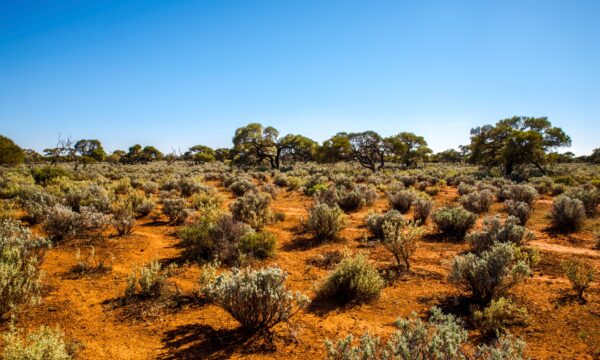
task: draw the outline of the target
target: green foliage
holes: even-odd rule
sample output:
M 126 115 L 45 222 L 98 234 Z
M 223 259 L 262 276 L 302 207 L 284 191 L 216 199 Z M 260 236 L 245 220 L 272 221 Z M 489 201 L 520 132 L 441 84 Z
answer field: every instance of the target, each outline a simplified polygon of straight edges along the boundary
M 239 246 L 242 253 L 251 257 L 262 260 L 273 257 L 275 253 L 277 242 L 276 236 L 272 233 L 266 232 L 262 232 L 258 233 L 254 232 L 250 232 L 241 238 Z
M 45 166 L 43 167 L 38 167 L 31 169 L 31 173 L 34 180 L 36 184 L 45 186 L 52 182 L 52 180 L 62 177 L 71 177 L 71 173 L 61 167 Z
M 586 186 L 581 186 L 572 188 L 567 191 L 564 195 L 572 199 L 577 199 L 581 201 L 585 209 L 587 215 L 593 215 L 597 207 L 600 202 L 600 191 L 595 187 L 591 185 Z
M 271 221 L 271 215 L 270 206 L 271 198 L 268 194 L 260 193 L 248 193 L 236 199 L 237 200 L 230 205 L 230 209 L 234 219 L 248 224 L 255 229 L 260 230 Z
M 346 217 L 341 209 L 338 206 L 332 207 L 326 204 L 318 204 L 310 209 L 308 220 L 304 224 L 304 230 L 314 235 L 317 240 L 334 239 L 337 235 L 346 225 Z
M 491 191 L 487 189 L 471 192 L 460 197 L 459 202 L 465 209 L 469 211 L 477 214 L 481 213 L 486 212 L 494 201 L 494 197 Z
M 520 221 L 516 218 L 510 215 L 505 221 L 503 225 L 500 218 L 497 214 L 495 217 L 488 217 L 484 219 L 482 230 L 472 233 L 467 236 L 467 241 L 472 245 L 474 253 L 480 253 L 487 250 L 496 243 L 505 243 L 514 244 L 518 246 L 522 245 L 528 234 L 526 228 L 519 225 Z
M 40 301 L 39 294 L 41 286 L 41 275 L 37 267 L 45 250 L 51 244 L 45 239 L 33 236 L 28 228 L 21 226 L 18 222 L 8 219 L 0 221 L 0 317 L 12 310 L 16 310 L 21 304 L 35 304 Z
M 527 319 L 527 312 L 525 308 L 519 308 L 507 298 L 500 297 L 497 299 L 491 301 L 489 305 L 482 310 L 476 310 L 473 314 L 474 320 L 478 327 L 481 334 L 486 337 L 500 337 L 502 334 L 507 333 L 507 328 L 513 324 L 522 323 Z
M 432 214 L 432 220 L 441 233 L 456 241 L 460 241 L 463 240 L 466 234 L 475 224 L 477 216 L 461 207 L 442 207 Z
M 384 285 L 384 281 L 370 262 L 365 255 L 358 255 L 354 257 L 343 259 L 336 267 L 322 285 L 319 291 L 319 295 L 326 298 L 334 299 L 343 303 L 363 303 L 368 302 L 378 297 L 380 292 Z
M 202 217 L 195 223 L 185 226 L 178 231 L 178 236 L 182 240 L 182 244 L 186 251 L 187 256 L 195 260 L 216 260 L 222 263 L 229 264 L 237 264 L 241 261 L 240 243 L 244 237 L 254 232 L 247 224 L 235 220 L 229 215 L 220 215 L 217 219 L 213 219 L 206 217 Z M 264 239 L 266 244 L 262 244 L 268 251 L 268 239 Z
M 572 199 L 566 196 L 562 195 L 554 199 L 551 214 L 552 225 L 556 230 L 567 233 L 573 232 L 579 230 L 583 224 L 585 217 L 585 208 L 582 202 L 577 199 Z
M 383 235 L 382 242 L 383 246 L 392 254 L 396 262 L 396 265 L 399 271 L 403 267 L 408 273 L 410 270 L 410 258 L 416 249 L 417 247 L 417 238 L 423 234 L 424 230 L 413 222 L 406 222 L 397 217 L 383 221 L 382 228 Z
M 171 223 L 178 224 L 182 223 L 187 217 L 191 211 L 187 207 L 187 203 L 186 199 L 182 198 L 166 198 L 162 200 L 163 204 L 163 214 L 166 215 Z
M 584 302 L 584 293 L 589 287 L 593 281 L 595 277 L 595 269 L 590 265 L 583 262 L 577 261 L 567 261 L 562 263 L 562 267 L 565 274 L 569 280 L 571 284 L 573 289 L 580 300 Z
M 166 287 L 166 281 L 170 273 L 170 268 L 164 270 L 158 261 L 152 261 L 152 262 L 132 272 L 127 279 L 127 284 L 125 292 L 125 298 L 129 299 L 137 295 L 142 298 L 157 298 L 164 295 Z
M 288 290 L 285 285 L 287 274 L 279 268 L 270 267 L 257 270 L 244 269 L 242 270 L 234 269 L 230 272 L 223 273 L 211 281 L 202 281 L 202 294 L 210 301 L 221 307 L 228 312 L 241 324 L 242 328 L 251 331 L 268 330 L 279 323 L 287 321 L 308 304 L 308 298 L 298 292 L 294 293 Z
M 24 154 L 23 150 L 10 139 L 4 136 L 0 135 L 0 166 L 15 166 L 20 164 L 24 162 Z
M 383 223 L 386 221 L 390 221 L 394 220 L 403 221 L 403 216 L 399 211 L 395 210 L 390 210 L 384 214 L 370 213 L 365 219 L 365 223 L 368 229 L 375 237 L 379 239 L 383 239 L 384 235 L 383 230 Z
M 506 200 L 505 203 L 506 208 L 509 215 L 518 218 L 521 225 L 525 226 L 531 215 L 532 210 L 530 206 L 525 202 L 509 200 Z
M 512 287 L 522 281 L 531 274 L 531 270 L 527 262 L 519 258 L 517 253 L 518 247 L 509 243 L 497 243 L 487 250 L 479 254 L 470 253 L 454 257 L 451 272 L 449 277 L 449 281 L 471 293 L 472 300 L 482 304 L 488 304 L 492 300 L 503 295 Z
M 112 216 L 111 223 L 117 232 L 119 236 L 128 235 L 132 233 L 135 221 L 134 213 L 131 206 L 125 202 L 121 202 L 114 205 L 112 211 Z
M 426 196 L 420 196 L 413 202 L 413 206 L 414 219 L 415 223 L 421 225 L 425 223 L 431 212 L 433 204 L 430 198 Z
M 410 318 L 405 319 L 399 318 L 396 322 L 397 329 L 384 346 L 379 339 L 366 333 L 361 337 L 359 346 L 352 346 L 353 336 L 349 335 L 344 339 L 338 340 L 335 344 L 328 340 L 324 341 L 327 351 L 327 359 L 334 360 L 392 359 L 397 360 L 416 359 L 465 359 L 462 348 L 468 339 L 468 334 L 453 315 L 445 315 L 439 309 L 434 307 L 431 311 L 431 315 L 428 323 L 424 322 L 414 312 Z
M 34 332 L 28 334 L 24 339 L 18 331 L 13 329 L 3 335 L 4 347 L 2 354 L 2 358 L 6 360 L 68 360 L 73 358 L 69 351 L 69 347 L 63 338 L 63 333 L 57 329 L 55 330 L 43 326 Z
M 470 162 L 492 167 L 501 166 L 505 175 L 511 175 L 517 166 L 531 164 L 544 171 L 543 166 L 547 163 L 549 150 L 563 146 L 570 146 L 572 140 L 560 128 L 552 126 L 546 117 L 535 118 L 516 116 L 511 118 L 498 121 L 495 125 L 485 125 L 471 130 L 471 143 L 467 147 L 470 152 Z
M 388 198 L 390 205 L 393 209 L 398 211 L 403 214 L 408 213 L 413 203 L 417 198 L 417 194 L 414 191 L 408 190 L 403 190 L 396 192 L 388 192 Z

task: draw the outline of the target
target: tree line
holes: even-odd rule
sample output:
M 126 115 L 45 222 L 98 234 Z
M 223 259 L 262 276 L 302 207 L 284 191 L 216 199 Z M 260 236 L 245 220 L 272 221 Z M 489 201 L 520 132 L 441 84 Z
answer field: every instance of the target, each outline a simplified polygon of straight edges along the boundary
M 277 169 L 286 164 L 313 161 L 324 163 L 331 163 L 343 161 L 355 162 L 375 173 L 390 164 L 399 164 L 405 167 L 414 167 L 425 162 L 443 162 L 466 163 L 499 168 L 509 177 L 519 166 L 532 165 L 545 174 L 548 163 L 582 161 L 600 164 L 600 148 L 594 150 L 590 156 L 575 157 L 572 153 L 557 153 L 555 149 L 571 145 L 571 139 L 560 127 L 554 127 L 546 117 L 530 117 L 517 116 L 472 129 L 469 144 L 460 146 L 459 150 L 451 149 L 434 154 L 423 137 L 410 132 L 402 132 L 385 138 L 373 130 L 353 133 L 340 132 L 321 143 L 299 134 L 287 134 L 282 136 L 276 128 L 258 123 L 251 123 L 236 130 L 232 140 L 233 147 L 215 149 L 202 145 L 191 146 L 185 153 L 172 152 L 166 155 L 153 146 L 132 145 L 127 151 L 117 150 L 107 155 L 99 139 L 84 139 L 76 141 L 69 139 L 59 139 L 55 147 L 45 149 L 42 154 L 29 150 L 23 150 L 10 139 L 0 135 L 0 165 L 9 166 L 25 163 L 48 162 L 53 165 L 59 162 L 72 162 L 75 170 L 90 163 L 106 161 L 111 163 L 136 164 L 162 160 L 169 162 L 184 161 L 196 164 L 219 161 L 241 166 L 262 165 Z

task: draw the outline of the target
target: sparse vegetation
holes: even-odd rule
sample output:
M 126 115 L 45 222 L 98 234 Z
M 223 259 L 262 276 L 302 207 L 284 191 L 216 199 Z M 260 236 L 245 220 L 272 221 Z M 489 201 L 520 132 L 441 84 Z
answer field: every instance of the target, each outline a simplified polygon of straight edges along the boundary
M 561 264 L 565 274 L 569 280 L 573 289 L 577 296 L 580 301 L 585 301 L 584 294 L 587 289 L 588 289 L 595 277 L 595 269 L 591 266 L 583 262 L 577 261 L 568 261 Z

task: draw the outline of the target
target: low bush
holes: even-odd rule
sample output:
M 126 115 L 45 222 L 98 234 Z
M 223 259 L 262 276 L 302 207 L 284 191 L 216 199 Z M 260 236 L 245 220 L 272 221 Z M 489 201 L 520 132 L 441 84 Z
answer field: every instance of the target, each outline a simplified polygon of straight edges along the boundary
M 585 217 L 585 209 L 583 203 L 577 199 L 572 199 L 566 196 L 562 195 L 555 199 L 554 198 L 551 214 L 552 225 L 556 230 L 567 233 L 573 232 L 579 230 L 583 224 Z
M 475 224 L 477 216 L 461 207 L 442 207 L 432 214 L 432 220 L 440 232 L 444 235 L 456 241 L 460 241 L 463 240 L 466 234 Z
M 365 223 L 368 230 L 378 239 L 383 239 L 384 234 L 382 224 L 387 220 L 397 219 L 397 220 L 401 221 L 405 220 L 399 211 L 395 210 L 390 210 L 384 214 L 372 213 L 368 215 L 365 219 Z
M 50 238 L 54 240 L 61 240 L 76 234 L 78 230 L 79 220 L 79 214 L 68 207 L 60 204 L 56 204 L 52 208 L 47 210 L 47 215 L 43 224 L 43 228 Z
M 483 228 L 479 231 L 471 233 L 467 236 L 467 240 L 471 245 L 474 252 L 479 253 L 487 250 L 496 243 L 505 243 L 514 244 L 519 246 L 522 245 L 528 234 L 527 229 L 524 227 L 519 225 L 519 221 L 516 217 L 510 216 L 502 223 L 500 218 L 498 215 L 485 218 L 483 222 Z
M 460 197 L 459 201 L 462 206 L 467 210 L 477 214 L 485 212 L 489 209 L 494 200 L 494 196 L 490 190 L 484 189 L 486 190 L 482 190 L 469 193 Z
M 260 230 L 272 220 L 270 208 L 271 197 L 267 194 L 261 193 L 248 193 L 235 200 L 230 206 L 231 213 L 234 219 L 248 224 L 255 229 Z
M 584 301 L 584 293 L 589 287 L 593 281 L 595 276 L 595 269 L 591 265 L 578 261 L 567 261 L 562 263 L 562 267 L 565 274 L 569 280 L 573 289 L 575 292 L 579 300 Z
M 127 286 L 125 292 L 125 299 L 129 299 L 135 296 L 143 298 L 158 298 L 165 294 L 166 285 L 166 281 L 169 275 L 170 269 L 163 269 L 161 265 L 158 261 L 152 261 L 152 262 L 132 272 L 127 279 Z
M 53 180 L 57 178 L 64 177 L 71 177 L 71 173 L 61 167 L 45 166 L 43 167 L 38 167 L 31 169 L 31 174 L 36 184 L 45 186 L 49 184 Z
M 408 190 L 403 190 L 401 191 L 388 193 L 388 199 L 392 208 L 398 211 L 403 214 L 406 214 L 410 209 L 414 201 L 416 200 L 417 196 L 414 191 Z
M 300 293 L 294 293 L 288 290 L 285 285 L 287 275 L 282 269 L 270 267 L 257 270 L 244 269 L 242 270 L 234 269 L 230 272 L 226 272 L 220 275 L 213 281 L 203 284 L 201 292 L 208 300 L 221 307 L 232 315 L 241 325 L 244 329 L 252 332 L 267 331 L 277 324 L 287 321 L 308 304 L 308 298 Z
M 527 203 L 531 207 L 539 195 L 537 191 L 534 187 L 526 184 L 515 184 L 513 185 L 509 185 L 502 188 L 500 199 L 509 199 L 514 201 L 523 202 Z
M 525 308 L 520 308 L 507 298 L 501 297 L 496 300 L 492 300 L 489 305 L 482 310 L 476 310 L 473 314 L 474 320 L 481 334 L 485 337 L 499 337 L 503 334 L 507 333 L 507 328 L 512 325 L 524 322 L 527 316 L 527 312 Z
M 339 263 L 322 285 L 319 291 L 319 296 L 326 298 L 334 299 L 343 303 L 363 303 L 368 302 L 378 297 L 380 292 L 384 285 L 384 281 L 377 271 L 364 255 L 357 255 L 357 256 L 344 259 Z
M 505 203 L 506 208 L 509 215 L 516 217 L 519 219 L 521 225 L 525 226 L 531 215 L 532 209 L 527 203 L 518 201 L 510 200 L 506 200 Z
M 424 322 L 414 313 L 407 319 L 398 318 L 395 325 L 397 329 L 384 346 L 379 338 L 366 333 L 361 337 L 359 346 L 352 346 L 353 337 L 350 335 L 334 343 L 328 340 L 324 341 L 327 352 L 327 359 L 334 360 L 399 359 L 464 359 L 464 354 L 462 349 L 468 338 L 468 333 L 453 315 L 445 315 L 437 308 L 432 308 L 428 324 Z
M 413 222 L 406 222 L 400 218 L 384 220 L 382 227 L 383 236 L 382 241 L 383 246 L 392 254 L 395 260 L 397 268 L 399 272 L 403 266 L 406 272 L 410 272 L 410 258 L 416 249 L 417 247 L 417 238 L 423 234 L 424 230 Z
M 241 238 L 239 245 L 240 250 L 244 255 L 261 260 L 273 257 L 275 253 L 277 242 L 276 236 L 272 233 L 268 232 L 262 232 L 258 233 L 254 232 L 249 232 Z
M 532 273 L 528 263 L 518 256 L 518 247 L 508 243 L 496 243 L 490 248 L 480 254 L 471 253 L 455 256 L 453 262 L 451 272 L 449 278 L 450 282 L 471 293 L 471 297 L 475 302 L 486 305 L 492 300 L 503 295 L 512 287 L 522 281 Z
M 28 228 L 22 226 L 16 221 L 6 219 L 0 222 L 0 318 L 10 311 L 18 309 L 20 304 L 35 304 L 39 302 L 39 293 L 41 286 L 41 277 L 38 267 L 45 249 L 51 244 L 45 239 L 33 236 Z
M 164 215 L 168 218 L 171 223 L 178 224 L 183 222 L 191 212 L 187 207 L 186 199 L 182 198 L 164 198 L 162 202 L 163 202 L 163 207 L 162 211 Z
M 239 196 L 243 196 L 244 194 L 257 191 L 257 187 L 256 186 L 251 180 L 245 179 L 241 179 L 236 181 L 235 181 L 228 186 L 228 187 L 235 195 Z
M 64 336 L 61 331 L 42 326 L 37 330 L 28 334 L 24 339 L 18 330 L 13 329 L 3 335 L 4 347 L 2 354 L 2 359 L 7 360 L 68 360 L 73 358 L 68 345 L 63 338 Z
M 415 223 L 420 224 L 424 224 L 429 216 L 431 212 L 433 204 L 430 198 L 423 196 L 419 196 L 413 203 L 413 207 L 414 219 Z
M 111 223 L 114 228 L 117 232 L 119 236 L 128 235 L 132 233 L 135 222 L 135 218 L 134 213 L 131 207 L 126 203 L 121 202 L 117 204 L 113 207 Z
M 564 195 L 572 199 L 576 199 L 582 201 L 583 205 L 588 216 L 594 214 L 597 207 L 600 202 L 600 191 L 595 187 L 591 185 L 585 186 L 580 186 L 569 189 Z
M 312 234 L 317 240 L 334 239 L 337 235 L 346 225 L 346 217 L 341 209 L 338 206 L 332 207 L 326 204 L 318 204 L 310 209 L 308 218 L 304 225 L 305 231 Z
M 216 260 L 222 263 L 229 264 L 239 264 L 241 255 L 239 246 L 241 239 L 254 231 L 247 224 L 237 221 L 230 215 L 220 215 L 217 219 L 213 219 L 205 217 L 200 218 L 198 222 L 182 227 L 178 232 L 179 237 L 182 241 L 182 245 L 186 250 L 187 256 L 195 260 Z

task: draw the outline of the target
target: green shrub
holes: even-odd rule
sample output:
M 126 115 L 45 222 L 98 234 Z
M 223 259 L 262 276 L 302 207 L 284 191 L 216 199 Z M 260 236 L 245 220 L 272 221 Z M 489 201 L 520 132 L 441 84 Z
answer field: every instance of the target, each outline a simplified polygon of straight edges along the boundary
M 416 200 L 417 196 L 415 192 L 410 190 L 403 190 L 401 191 L 388 193 L 388 199 L 392 208 L 398 211 L 403 214 L 406 214 L 410 209 L 414 201 Z
M 210 301 L 221 307 L 232 315 L 241 325 L 245 330 L 254 331 L 268 330 L 279 323 L 287 321 L 308 304 L 308 298 L 300 293 L 294 293 L 286 288 L 285 283 L 287 275 L 284 271 L 278 268 L 269 267 L 257 270 L 244 269 L 242 270 L 234 269 L 230 272 L 221 273 L 214 281 L 203 281 L 201 293 Z
M 424 230 L 413 222 L 405 222 L 400 218 L 384 220 L 382 227 L 383 236 L 382 241 L 383 246 L 392 254 L 395 260 L 398 271 L 403 267 L 408 273 L 410 270 L 410 258 L 416 249 L 417 247 L 417 238 L 423 234 Z
M 0 166 L 15 166 L 24 163 L 24 154 L 23 150 L 10 139 L 4 136 L 0 135 Z
M 581 186 L 572 188 L 568 190 L 564 195 L 572 199 L 577 199 L 581 201 L 585 209 L 587 215 L 592 215 L 595 211 L 597 207 L 600 202 L 600 191 L 595 187 L 591 185 Z
M 54 240 L 61 240 L 76 234 L 79 220 L 79 214 L 75 212 L 69 207 L 60 204 L 56 204 L 51 209 L 47 210 L 47 215 L 43 224 L 44 231 Z
M 386 220 L 397 219 L 402 222 L 404 218 L 400 212 L 396 210 L 390 210 L 384 214 L 372 213 L 368 215 L 365 219 L 365 223 L 368 230 L 378 239 L 383 239 L 383 230 L 382 225 Z
M 490 190 L 484 189 L 486 190 L 477 191 L 461 196 L 459 200 L 460 203 L 465 209 L 474 213 L 482 213 L 487 211 L 493 202 L 494 198 L 493 194 Z
M 507 328 L 514 324 L 524 322 L 527 316 L 527 312 L 526 309 L 518 307 L 508 299 L 503 297 L 501 297 L 496 300 L 492 300 L 489 305 L 482 310 L 476 310 L 473 314 L 475 322 L 477 325 L 481 334 L 485 337 L 498 337 L 507 332 Z
M 449 281 L 471 293 L 472 300 L 482 304 L 488 304 L 492 300 L 503 295 L 512 287 L 522 281 L 531 274 L 530 268 L 526 261 L 520 259 L 517 253 L 518 247 L 508 243 L 496 243 L 489 250 L 485 251 L 478 255 L 471 253 L 455 256 L 453 262 L 451 272 L 449 277 Z
M 258 233 L 254 232 L 250 232 L 241 238 L 239 246 L 242 253 L 253 258 L 262 260 L 273 257 L 275 253 L 277 242 L 276 236 L 272 233 L 266 232 L 262 232 Z
M 519 225 L 519 221 L 516 217 L 510 216 L 505 220 L 504 224 L 502 224 L 500 217 L 497 215 L 493 217 L 484 218 L 482 230 L 472 233 L 467 236 L 467 240 L 472 246 L 474 252 L 479 253 L 489 249 L 491 247 L 496 243 L 508 243 L 521 246 L 528 234 L 526 228 Z
M 533 187 L 529 185 L 525 184 L 516 184 L 504 187 L 501 191 L 501 198 L 505 199 L 509 199 L 514 201 L 523 202 L 527 203 L 531 207 L 537 198 L 538 194 L 537 190 Z
M 474 356 L 475 359 L 507 360 L 520 360 L 525 359 L 524 354 L 524 349 L 526 345 L 525 341 L 519 338 L 515 338 L 509 334 L 501 337 L 496 341 L 490 345 L 479 345 L 476 349 Z
M 432 214 L 432 220 L 440 232 L 445 235 L 456 241 L 461 241 L 469 230 L 474 226 L 477 216 L 461 207 L 442 207 Z
M 221 215 L 216 219 L 202 217 L 195 223 L 185 226 L 178 231 L 178 236 L 182 241 L 182 245 L 186 250 L 187 256 L 195 260 L 216 260 L 222 263 L 229 264 L 239 264 L 241 255 L 239 246 L 241 239 L 254 231 L 247 224 L 237 221 L 230 215 Z
M 169 275 L 170 269 L 163 269 L 161 265 L 158 261 L 152 261 L 152 262 L 132 272 L 127 279 L 127 286 L 125 292 L 125 298 L 129 299 L 137 295 L 142 298 L 157 298 L 164 295 L 166 287 L 166 281 Z
M 595 269 L 591 265 L 578 261 L 567 261 L 562 263 L 562 267 L 565 274 L 569 280 L 573 289 L 580 300 L 584 302 L 584 293 L 589 287 L 593 281 L 595 276 Z
M 317 240 L 334 239 L 337 235 L 346 225 L 346 217 L 341 209 L 338 206 L 332 207 L 326 204 L 319 204 L 310 209 L 309 216 L 304 226 L 305 231 L 312 233 Z
M 319 292 L 320 296 L 337 300 L 343 303 L 355 302 L 356 303 L 364 303 L 378 297 L 380 292 L 384 285 L 384 281 L 370 262 L 364 255 L 359 255 L 354 257 L 343 259 L 336 267 L 322 285 Z
M 425 196 L 418 196 L 413 203 L 414 221 L 418 224 L 424 224 L 429 216 L 431 212 L 433 204 L 430 198 Z
M 167 216 L 170 222 L 176 224 L 182 223 L 187 217 L 190 213 L 190 209 L 187 209 L 186 205 L 187 205 L 185 198 L 164 198 L 163 201 L 163 208 L 162 210 L 164 215 Z
M 0 317 L 12 310 L 16 310 L 21 304 L 35 304 L 40 301 L 39 294 L 41 283 L 41 275 L 37 268 L 45 250 L 50 244 L 46 239 L 34 237 L 28 228 L 22 226 L 16 221 L 6 219 L 0 222 Z
M 60 177 L 71 177 L 71 173 L 61 167 L 45 166 L 43 167 L 38 167 L 31 169 L 31 173 L 34 180 L 36 184 L 45 186 L 49 184 L 53 180 Z
M 583 203 L 577 199 L 572 199 L 566 196 L 562 195 L 555 199 L 554 198 L 551 214 L 552 225 L 556 230 L 567 233 L 579 230 L 583 224 L 585 217 L 585 209 Z
M 117 232 L 119 236 L 128 235 L 132 233 L 135 223 L 135 219 L 133 211 L 129 205 L 123 202 L 117 204 L 113 207 L 112 214 L 112 218 L 111 223 Z
M 516 217 L 519 219 L 521 225 L 525 226 L 531 215 L 532 209 L 527 203 L 518 201 L 510 200 L 506 200 L 505 203 L 506 208 L 509 215 Z
M 42 326 L 36 331 L 28 334 L 24 340 L 17 330 L 13 330 L 8 332 L 3 335 L 4 345 L 2 356 L 3 360 L 65 360 L 72 359 L 72 355 L 70 354 L 68 345 L 63 338 L 63 333 L 57 329 L 55 330 Z
M 468 339 L 468 334 L 453 315 L 445 315 L 437 308 L 432 308 L 428 324 L 424 322 L 413 313 L 410 318 L 397 320 L 395 325 L 398 329 L 390 338 L 384 346 L 378 337 L 373 337 L 366 332 L 361 338 L 359 346 L 352 346 L 352 334 L 334 343 L 328 340 L 324 341 L 327 352 L 327 359 L 336 360 L 396 359 L 400 360 L 405 359 L 464 359 L 462 348 Z
M 261 229 L 271 221 L 271 216 L 270 205 L 271 197 L 267 194 L 248 193 L 236 199 L 237 200 L 230 205 L 230 209 L 234 219 L 248 224 L 255 229 Z
M 235 181 L 228 186 L 228 187 L 234 194 L 238 196 L 242 196 L 246 194 L 247 193 L 256 192 L 257 188 L 255 184 L 250 180 L 246 179 L 242 179 Z

